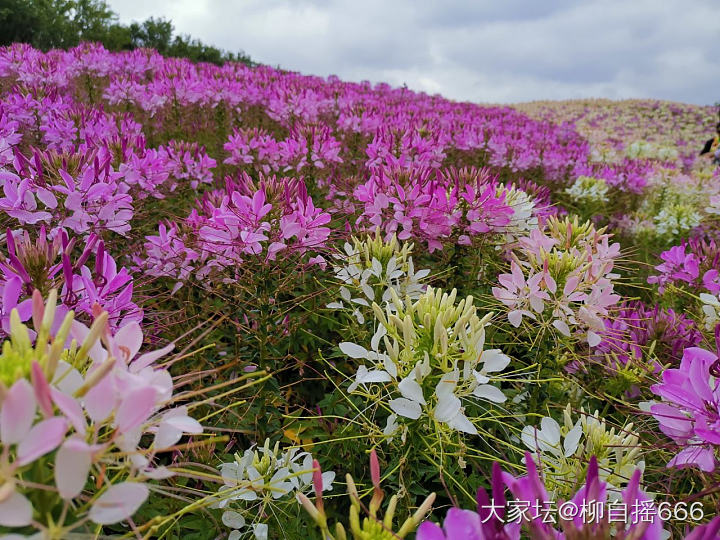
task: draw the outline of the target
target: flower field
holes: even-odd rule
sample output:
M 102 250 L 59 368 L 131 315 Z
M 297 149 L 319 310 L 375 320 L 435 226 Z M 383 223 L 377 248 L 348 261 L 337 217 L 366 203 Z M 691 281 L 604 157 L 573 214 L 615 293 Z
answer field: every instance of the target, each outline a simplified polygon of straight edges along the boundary
M 149 49 L 113 54 L 97 45 L 44 53 L 22 44 L 0 49 L 0 323 L 0 532 L 8 538 L 113 538 L 390 540 L 395 539 L 720 539 L 720 224 L 720 169 L 711 153 L 698 155 L 718 122 L 717 109 L 656 100 L 538 102 L 509 107 L 460 103 L 383 84 L 355 83 L 230 62 L 217 66 L 164 57 Z

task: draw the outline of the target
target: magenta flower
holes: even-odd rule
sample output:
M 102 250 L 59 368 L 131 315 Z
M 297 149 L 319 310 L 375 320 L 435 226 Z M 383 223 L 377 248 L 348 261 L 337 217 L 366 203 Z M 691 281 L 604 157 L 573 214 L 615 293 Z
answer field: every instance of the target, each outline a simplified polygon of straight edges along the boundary
M 637 469 L 621 495 L 623 502 L 628 510 L 627 517 L 624 525 L 613 523 L 617 528 L 615 538 L 631 538 L 641 540 L 660 540 L 664 537 L 662 521 L 658 516 L 653 504 L 649 498 L 640 488 L 641 471 Z M 530 508 L 535 508 L 537 504 L 541 509 L 546 501 L 551 501 L 531 455 L 526 452 L 527 475 L 518 479 L 504 472 L 503 479 L 517 501 L 527 501 L 531 503 Z M 593 455 L 588 465 L 586 481 L 569 503 L 578 508 L 599 503 L 605 504 L 607 500 L 607 485 L 600 480 L 597 459 Z M 563 521 L 563 532 L 567 534 L 571 532 L 578 535 L 605 537 L 608 533 L 609 522 L 605 519 L 587 520 L 578 512 L 571 520 Z M 523 514 L 523 522 L 528 529 L 531 538 L 563 540 L 564 534 L 558 531 L 543 519 L 542 512 L 538 513 Z M 643 512 L 643 508 L 647 508 L 648 512 Z
M 662 431 L 682 447 L 681 451 L 668 463 L 668 467 L 679 467 L 696 466 L 707 472 L 715 471 L 716 466 L 715 449 L 720 446 L 720 382 L 718 376 L 718 356 L 708 351 L 694 346 L 684 351 L 679 369 L 668 369 L 662 373 L 662 382 L 651 387 L 652 391 L 664 399 L 663 402 L 653 404 L 650 409 L 652 414 L 659 423 Z
M 447 513 L 442 528 L 434 523 L 427 521 L 421 524 L 416 535 L 417 540 L 441 540 L 461 538 L 469 540 L 485 540 L 487 537 L 483 534 L 482 527 L 482 523 L 479 515 L 474 511 L 452 508 Z
M 24 288 L 21 279 L 17 276 L 13 276 L 3 284 L 0 284 L 2 292 L 2 305 L 0 305 L 0 318 L 2 331 L 6 334 L 10 334 L 10 315 L 13 309 L 17 309 L 21 321 L 25 321 L 29 320 L 32 312 L 32 302 L 30 298 L 20 301 L 21 296 L 23 296 Z
M 225 190 L 216 190 L 204 196 L 197 209 L 193 210 L 183 223 L 159 224 L 159 235 L 146 237 L 146 259 L 137 261 L 153 275 L 174 277 L 177 281 L 175 291 L 190 277 L 203 278 L 212 273 L 230 271 L 239 264 L 250 260 L 266 263 L 282 258 L 298 257 L 307 265 L 326 263 L 323 256 L 330 233 L 330 214 L 315 206 L 302 180 L 290 178 L 263 177 L 257 182 L 244 172 L 236 178 L 226 178 Z
M 625 302 L 613 317 L 605 319 L 605 331 L 601 333 L 602 340 L 597 346 L 596 351 L 605 355 L 608 360 L 616 358 L 623 365 L 632 360 L 643 360 L 643 349 L 654 341 L 656 354 L 661 358 L 668 358 L 676 364 L 680 363 L 684 349 L 699 345 L 703 338 L 702 334 L 693 320 L 671 309 L 664 309 L 659 307 L 649 308 L 639 301 Z M 661 366 L 657 365 L 655 369 L 659 372 Z
M 664 262 L 655 268 L 660 274 L 648 277 L 648 283 L 658 284 L 661 294 L 669 283 L 674 283 L 689 286 L 699 292 L 709 292 L 713 294 L 720 294 L 720 275 L 718 271 L 720 264 L 720 248 L 714 239 L 695 238 L 684 241 L 681 245 L 670 248 L 659 256 Z
M 417 540 L 453 540 L 460 538 L 483 540 L 520 540 L 523 528 L 530 538 L 541 540 L 562 540 L 566 538 L 605 538 L 609 536 L 610 523 L 606 513 L 599 513 L 593 518 L 580 512 L 582 508 L 600 507 L 608 503 L 607 485 L 600 480 L 597 459 L 593 455 L 588 465 L 586 481 L 570 501 L 552 501 L 531 455 L 526 453 L 527 475 L 517 478 L 501 471 L 497 462 L 493 467 L 493 496 L 490 500 L 484 491 L 478 490 L 478 512 L 453 508 L 449 510 L 441 527 L 430 522 L 423 523 L 418 530 Z M 613 522 L 616 529 L 614 537 L 619 539 L 660 540 L 664 537 L 663 524 L 653 503 L 640 488 L 641 470 L 636 470 L 626 489 L 620 494 L 627 511 L 627 518 L 624 524 Z M 574 515 L 568 518 L 553 514 L 553 509 L 546 506 L 552 502 L 560 506 L 567 504 L 577 509 Z M 506 487 L 525 510 L 511 514 L 504 493 Z
M 686 533 L 685 540 L 716 540 L 720 539 L 720 515 L 705 525 L 700 525 L 696 527 L 690 532 Z
M 57 232 L 52 240 L 48 239 L 45 228 L 41 227 L 36 238 L 32 239 L 27 231 L 14 234 L 9 230 L 6 237 L 8 255 L 5 262 L 0 262 L 0 289 L 3 295 L 4 305 L 0 307 L 4 333 L 9 333 L 9 314 L 13 307 L 17 307 L 22 322 L 30 318 L 30 296 L 35 288 L 45 290 L 52 288 L 60 289 L 61 309 L 85 313 L 89 317 L 93 316 L 93 308 L 96 304 L 109 313 L 111 328 L 115 329 L 128 322 L 142 320 L 143 312 L 132 300 L 133 278 L 126 268 L 118 267 L 113 257 L 105 250 L 103 242 L 93 233 L 88 236 L 82 253 L 72 262 L 69 256 L 76 246 L 76 239 L 70 239 L 64 231 Z

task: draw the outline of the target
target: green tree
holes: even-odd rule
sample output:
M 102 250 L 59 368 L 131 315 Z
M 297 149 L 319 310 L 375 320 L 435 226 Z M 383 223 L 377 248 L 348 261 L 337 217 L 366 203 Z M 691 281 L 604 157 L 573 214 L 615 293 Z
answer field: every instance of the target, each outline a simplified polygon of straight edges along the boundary
M 205 44 L 186 35 L 175 35 L 173 23 L 167 19 L 151 17 L 142 22 L 134 22 L 129 25 L 120 24 L 118 16 L 104 0 L 0 0 L 0 45 L 9 45 L 16 42 L 28 43 L 41 50 L 73 47 L 83 41 L 101 42 L 108 50 L 130 50 L 141 47 L 154 49 L 165 56 L 184 57 L 191 60 L 220 64 L 230 60 L 253 64 L 249 57 L 242 52 L 235 54 Z

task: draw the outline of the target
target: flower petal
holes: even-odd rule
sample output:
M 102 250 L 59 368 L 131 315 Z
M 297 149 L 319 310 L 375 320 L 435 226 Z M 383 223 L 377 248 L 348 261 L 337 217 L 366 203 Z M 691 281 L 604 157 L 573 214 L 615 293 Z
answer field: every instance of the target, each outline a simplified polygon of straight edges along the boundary
M 363 347 L 354 343 L 348 342 L 343 342 L 339 344 L 340 350 L 346 355 L 352 358 L 357 359 L 366 359 L 368 355 L 368 351 Z
M 68 425 L 66 419 L 62 417 L 54 417 L 36 424 L 18 446 L 16 459 L 16 463 L 21 466 L 30 463 L 36 459 L 55 449 L 62 441 L 67 430 Z
M 118 408 L 116 415 L 116 425 L 120 433 L 125 433 L 142 424 L 150 415 L 155 407 L 156 397 L 156 392 L 154 388 L 150 386 L 145 386 L 130 392 L 125 398 Z
M 439 526 L 429 521 L 424 521 L 420 526 L 417 531 L 416 540 L 446 540 L 446 537 Z
M 409 376 L 400 381 L 398 387 L 403 397 L 424 405 L 426 404 L 423 394 L 422 388 L 415 379 Z
M 21 494 L 15 491 L 6 499 L 0 503 L 0 525 L 7 527 L 23 527 L 29 525 L 32 520 L 33 509 L 31 504 L 27 498 Z
M 229 510 L 222 513 L 222 520 L 223 524 L 230 528 L 237 529 L 242 529 L 245 525 L 245 518 L 240 513 L 233 511 Z
M 36 408 L 36 402 L 33 389 L 30 383 L 25 379 L 19 379 L 11 387 L 2 403 L 0 410 L 0 439 L 4 444 L 9 445 L 18 443 L 25 438 L 30 430 L 35 416 Z
M 71 499 L 80 494 L 86 482 L 91 463 L 91 449 L 85 442 L 78 439 L 70 438 L 59 449 L 56 456 L 55 479 L 58 490 L 63 499 Z
M 482 352 L 481 359 L 484 363 L 483 371 L 488 372 L 495 372 L 502 371 L 510 362 L 510 357 L 504 354 L 498 349 L 491 349 Z
M 390 408 L 398 415 L 415 420 L 419 418 L 422 413 L 422 409 L 420 404 L 405 398 L 397 398 L 390 401 L 389 404 Z
M 492 385 L 486 384 L 481 384 L 476 387 L 473 392 L 473 395 L 479 398 L 481 398 L 497 403 L 501 403 L 505 402 L 507 398 L 502 391 L 498 388 Z
M 107 525 L 122 521 L 133 515 L 137 510 L 145 501 L 149 494 L 148 486 L 135 482 L 124 482 L 112 486 L 95 501 L 90 510 L 88 515 L 89 519 L 98 524 Z

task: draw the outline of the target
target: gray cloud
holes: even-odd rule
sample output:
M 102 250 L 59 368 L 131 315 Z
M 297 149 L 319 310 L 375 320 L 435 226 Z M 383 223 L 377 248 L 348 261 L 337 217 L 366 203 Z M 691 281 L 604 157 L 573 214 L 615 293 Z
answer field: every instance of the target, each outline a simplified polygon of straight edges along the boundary
M 178 31 L 229 50 L 243 50 L 257 61 L 311 74 L 324 75 L 335 74 L 346 80 L 384 81 L 457 99 L 481 102 L 508 102 L 586 97 L 649 97 L 707 104 L 720 100 L 720 57 L 717 53 L 717 37 L 720 33 L 720 4 L 713 0 L 633 0 L 593 0 L 581 2 L 570 0 L 444 1 L 312 0 L 110 0 L 124 22 L 160 15 L 171 19 Z

